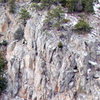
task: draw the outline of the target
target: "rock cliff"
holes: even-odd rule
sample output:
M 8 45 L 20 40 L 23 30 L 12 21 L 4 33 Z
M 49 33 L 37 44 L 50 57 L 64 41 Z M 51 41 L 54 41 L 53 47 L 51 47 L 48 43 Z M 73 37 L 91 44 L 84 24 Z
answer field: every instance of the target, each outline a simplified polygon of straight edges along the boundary
M 65 13 L 65 17 L 70 18 L 70 22 L 64 25 L 64 30 L 57 31 L 56 29 L 52 30 L 44 30 L 43 25 L 44 27 L 44 21 L 46 17 L 47 13 L 47 11 L 34 11 L 29 7 L 30 3 L 31 2 L 27 2 L 23 3 L 18 3 L 19 8 L 26 7 L 31 15 L 31 18 L 27 20 L 25 27 L 23 25 L 19 19 L 19 15 L 18 13 L 14 14 L 10 14 L 4 7 L 5 6 L 0 6 L 0 34 L 4 35 L 0 38 L 1 40 L 6 39 L 7 40 L 9 44 L 7 47 L 7 53 L 6 58 L 8 62 L 7 66 L 8 66 L 7 72 L 8 86 L 6 93 L 2 94 L 2 96 L 0 100 L 100 100 L 100 18 L 97 9 L 95 14 L 91 14 L 87 16 L 87 19 L 89 23 L 93 28 L 91 32 L 87 34 L 84 35 L 78 34 L 72 30 L 72 28 L 77 22 L 80 18 L 77 14 L 71 14 Z M 59 42 L 61 42 L 63 46 L 62 49 L 58 47 Z M 19 29 L 21 33 L 18 32 Z M 96 10 L 96 5 L 95 8 Z

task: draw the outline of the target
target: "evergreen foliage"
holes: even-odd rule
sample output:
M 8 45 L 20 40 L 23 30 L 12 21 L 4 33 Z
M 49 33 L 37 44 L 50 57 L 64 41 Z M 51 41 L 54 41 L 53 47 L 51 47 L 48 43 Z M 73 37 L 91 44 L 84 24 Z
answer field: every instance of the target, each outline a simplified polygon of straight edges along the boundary
M 63 45 L 61 41 L 58 43 L 58 48 L 63 48 Z
M 15 0 L 10 0 L 8 1 L 9 7 L 9 12 L 11 13 L 15 13 Z
M 75 30 L 79 31 L 83 32 L 81 31 L 86 32 L 90 32 L 91 31 L 91 27 L 90 26 L 87 22 L 83 20 L 79 20 L 79 21 L 75 26 Z
M 67 5 L 69 12 L 78 12 L 82 11 L 87 12 L 94 12 L 93 5 L 94 0 L 67 0 Z
M 0 94 L 6 89 L 7 85 L 7 81 L 5 77 L 4 76 L 4 71 L 5 63 L 5 59 L 3 57 L 1 51 L 0 53 Z
M 49 7 L 53 4 L 54 5 L 59 5 L 60 4 L 64 7 L 68 7 L 68 11 L 71 12 L 82 12 L 80 11 L 89 12 L 94 12 L 93 6 L 93 2 L 95 2 L 95 0 L 32 0 L 32 2 L 38 3 L 42 3 L 42 5 Z
M 29 12 L 25 9 L 21 9 L 20 14 L 19 12 L 20 16 L 20 19 L 27 20 L 29 18 L 30 18 Z
M 61 28 L 61 24 L 64 23 L 66 23 L 67 19 L 64 19 L 63 13 L 65 12 L 60 8 L 62 7 L 57 6 L 59 7 L 57 7 L 54 9 L 49 11 L 48 14 L 48 15 L 45 21 L 47 27 L 48 25 L 49 29 L 51 27 L 57 27 L 55 28 L 59 29 Z

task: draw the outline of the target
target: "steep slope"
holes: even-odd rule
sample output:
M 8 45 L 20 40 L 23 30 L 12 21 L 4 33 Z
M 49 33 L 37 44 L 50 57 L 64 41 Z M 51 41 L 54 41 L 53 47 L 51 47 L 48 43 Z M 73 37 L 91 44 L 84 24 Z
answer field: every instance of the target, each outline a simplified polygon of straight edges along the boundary
M 19 20 L 19 16 L 17 12 L 15 15 L 13 15 L 8 13 L 7 9 L 0 7 L 0 8 L 3 12 L 0 17 L 3 20 L 0 20 L 2 24 L 1 25 L 1 31 L 4 36 L 3 38 L 8 40 L 9 44 L 7 48 L 7 56 L 6 56 L 8 63 L 8 72 L 7 70 L 8 78 L 8 86 L 7 91 L 4 95 L 3 93 L 1 100 L 99 100 L 100 98 L 100 20 L 97 14 L 87 16 L 87 19 L 89 23 L 93 28 L 91 32 L 87 34 L 83 35 L 77 34 L 77 32 L 72 31 L 73 26 L 77 23 L 80 18 L 77 14 L 69 14 L 65 13 L 65 15 L 69 20 L 70 18 L 70 22 L 64 25 L 64 30 L 45 30 L 43 29 L 44 23 L 44 21 L 46 17 L 47 11 L 32 11 L 32 9 L 28 8 L 28 10 L 32 16 L 29 20 L 28 19 L 25 28 Z M 24 7 L 28 7 L 29 6 L 29 2 L 25 2 L 27 3 L 22 3 L 20 4 L 20 8 L 24 6 Z M 58 45 L 60 41 L 64 47 L 61 48 L 60 49 Z M 18 30 L 21 30 L 21 34 L 17 33 Z M 19 36 L 21 38 L 18 40 Z

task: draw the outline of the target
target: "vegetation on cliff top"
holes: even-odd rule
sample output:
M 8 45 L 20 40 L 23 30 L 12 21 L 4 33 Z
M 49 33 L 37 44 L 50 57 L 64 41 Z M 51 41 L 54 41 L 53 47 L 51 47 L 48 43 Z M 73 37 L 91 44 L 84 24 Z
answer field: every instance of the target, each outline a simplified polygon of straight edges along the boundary
M 36 8 L 37 7 L 41 9 L 48 7 L 46 8 L 50 8 L 51 5 L 54 4 L 52 5 L 57 5 L 61 4 L 63 7 L 67 7 L 68 8 L 68 12 L 83 12 L 81 11 L 86 12 L 90 12 L 88 13 L 94 12 L 93 5 L 94 2 L 99 0 L 31 0 L 31 2 L 36 3 L 36 4 L 35 5 Z M 10 9 L 10 12 L 14 13 L 15 5 L 15 0 L 0 0 L 0 2 L 1 2 L 3 3 L 8 2 L 10 6 L 9 5 Z M 38 4 L 39 3 L 41 3 L 40 7 L 39 5 L 36 6 L 37 3 Z
M 57 5 L 61 4 L 63 7 L 67 7 L 68 8 L 68 12 L 83 12 L 81 11 L 86 12 L 90 12 L 88 13 L 94 12 L 93 5 L 93 4 L 95 0 L 32 0 L 32 2 L 38 3 L 42 3 L 42 7 L 43 5 L 49 7 L 53 4 Z M 35 6 L 37 7 L 36 4 Z

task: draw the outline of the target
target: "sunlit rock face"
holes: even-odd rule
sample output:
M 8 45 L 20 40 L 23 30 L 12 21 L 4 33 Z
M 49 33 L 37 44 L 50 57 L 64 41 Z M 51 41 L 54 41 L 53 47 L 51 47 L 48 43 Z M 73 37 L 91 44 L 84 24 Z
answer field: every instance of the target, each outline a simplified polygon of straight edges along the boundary
M 0 15 L 0 20 L 1 18 L 0 23 L 6 23 L 7 26 L 4 28 L 4 32 L 1 27 L 1 29 L 4 34 L 5 31 L 5 35 L 4 35 L 9 43 L 7 47 L 7 53 L 6 58 L 8 62 L 7 67 L 7 71 L 8 85 L 7 92 L 3 94 L 0 100 L 99 100 L 100 98 L 100 90 L 99 92 L 100 84 L 100 24 L 99 26 L 100 21 L 98 17 L 95 15 L 89 15 L 88 17 L 88 21 L 91 26 L 93 28 L 91 32 L 87 34 L 83 35 L 78 34 L 72 30 L 73 27 L 78 21 L 80 19 L 78 15 L 67 14 L 66 12 L 65 17 L 71 20 L 70 21 L 69 23 L 64 25 L 65 30 L 44 30 L 44 21 L 46 17 L 47 13 L 47 11 L 41 11 L 39 12 L 33 11 L 29 8 L 27 8 L 30 13 L 32 17 L 28 19 L 26 24 L 24 27 L 22 24 L 19 20 L 19 15 L 18 13 L 14 15 L 10 14 L 4 10 L 2 10 L 6 13 L 3 18 L 1 17 L 4 15 Z M 58 44 L 61 40 L 63 47 L 61 48 L 58 47 Z M 26 7 L 28 3 L 24 3 L 22 4 Z M 8 26 L 8 24 L 9 19 L 10 20 L 10 24 Z M 20 32 L 17 31 L 20 30 Z

